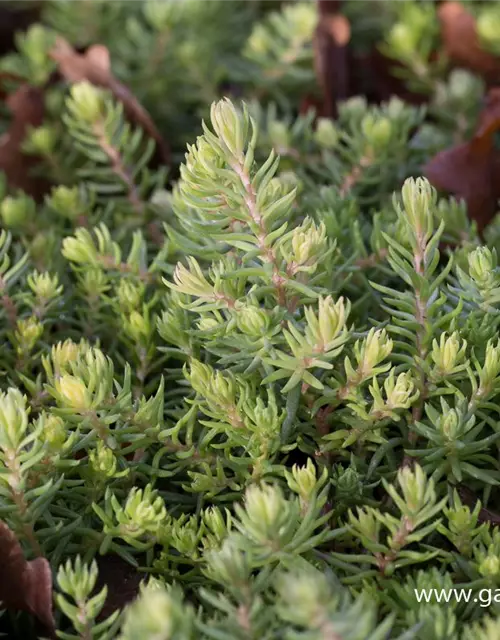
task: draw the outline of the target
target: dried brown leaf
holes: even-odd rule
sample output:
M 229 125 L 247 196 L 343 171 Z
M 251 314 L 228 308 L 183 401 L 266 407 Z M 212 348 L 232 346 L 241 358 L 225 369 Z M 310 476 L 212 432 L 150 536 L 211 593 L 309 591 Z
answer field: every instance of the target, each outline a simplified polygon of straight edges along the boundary
M 52 59 L 56 61 L 60 73 L 66 81 L 72 84 L 80 82 L 87 81 L 96 86 L 107 89 L 112 93 L 115 98 L 123 104 L 127 118 L 144 129 L 147 134 L 155 140 L 161 161 L 166 164 L 170 163 L 170 152 L 163 138 L 160 134 L 149 114 L 129 89 L 113 76 L 108 48 L 102 45 L 94 45 L 87 49 L 85 53 L 78 53 L 65 39 L 58 37 L 51 53 Z
M 26 30 L 32 23 L 39 21 L 41 8 L 39 3 L 31 7 L 29 3 L 14 3 L 8 5 L 3 1 L 0 5 L 0 55 L 2 56 L 10 52 L 15 50 L 16 46 L 15 40 L 16 34 Z
M 346 99 L 349 94 L 349 84 L 348 45 L 351 33 L 350 25 L 346 17 L 340 14 L 341 4 L 340 0 L 318 0 L 319 18 L 314 37 L 315 70 L 319 85 L 322 91 L 323 102 L 320 114 L 325 117 L 335 117 L 337 110 L 337 101 Z
M 442 3 L 438 10 L 438 15 L 441 27 L 441 35 L 445 51 L 452 62 L 470 69 L 487 77 L 498 76 L 500 72 L 500 59 L 486 51 L 482 48 L 478 36 L 475 17 L 459 2 L 450 1 Z
M 476 133 L 470 141 L 440 152 L 428 162 L 424 169 L 424 173 L 433 185 L 440 190 L 448 192 L 466 201 L 470 218 L 476 221 L 479 231 L 482 231 L 494 216 L 497 210 L 497 204 L 500 197 L 500 154 L 494 144 L 494 135 L 500 128 L 500 89 L 494 89 L 489 92 L 487 102 L 481 114 Z
M 398 77 L 397 73 L 404 70 L 404 65 L 398 61 L 387 57 L 375 47 L 364 53 L 356 52 L 355 67 L 358 74 L 363 77 L 364 90 L 353 91 L 354 94 L 364 93 L 370 101 L 377 103 L 388 101 L 396 95 L 407 103 L 418 105 L 426 103 L 428 99 L 425 93 L 418 93 L 409 89 L 402 77 Z
M 0 171 L 5 172 L 10 188 L 21 189 L 36 198 L 40 197 L 45 191 L 47 187 L 45 181 L 30 175 L 30 171 L 37 162 L 36 158 L 24 154 L 21 149 L 21 145 L 30 126 L 35 127 L 42 125 L 44 114 L 44 105 L 42 89 L 23 84 L 12 94 L 7 97 L 5 101 L 8 108 L 12 114 L 12 120 L 8 130 L 0 139 Z
M 0 520 L 0 565 L 2 569 L 0 584 L 0 601 L 5 608 L 28 612 L 38 619 L 52 634 L 55 627 L 52 609 L 52 573 L 48 560 L 40 557 L 28 562 L 25 558 L 21 547 L 15 535 L 5 523 Z
M 144 578 L 144 573 L 139 572 L 137 569 L 126 562 L 118 556 L 109 554 L 97 559 L 99 571 L 96 589 L 99 590 L 106 586 L 108 591 L 104 607 L 99 616 L 99 619 L 105 619 L 118 609 L 122 609 L 137 597 L 141 580 Z
M 343 47 L 347 45 L 350 40 L 351 32 L 350 24 L 345 16 L 339 14 L 337 15 L 329 15 L 325 16 L 322 22 L 324 29 L 339 47 Z

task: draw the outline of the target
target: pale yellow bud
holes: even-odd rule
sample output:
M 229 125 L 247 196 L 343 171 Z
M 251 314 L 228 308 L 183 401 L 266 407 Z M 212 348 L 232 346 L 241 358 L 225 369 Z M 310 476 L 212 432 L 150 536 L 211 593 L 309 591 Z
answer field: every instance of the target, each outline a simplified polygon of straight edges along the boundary
M 452 409 L 453 410 L 448 411 L 446 415 L 442 416 L 441 423 L 441 430 L 446 439 L 451 442 L 455 440 L 458 434 L 460 424 L 460 420 L 458 415 L 456 411 Z
M 403 408 L 407 408 L 413 391 L 415 386 L 413 380 L 408 372 L 403 372 L 395 379 L 392 375 L 387 378 L 384 384 L 387 399 L 386 404 L 390 409 Z
M 306 334 L 309 344 L 314 344 L 318 349 L 325 350 L 335 339 L 344 327 L 349 310 L 349 305 L 344 303 L 344 299 L 342 297 L 334 304 L 332 297 L 328 297 L 319 299 L 318 306 L 318 316 L 316 317 L 312 308 L 306 308 L 305 314 L 308 325 L 306 330 Z
M 86 387 L 82 381 L 74 376 L 67 374 L 65 374 L 55 381 L 55 388 L 61 398 L 66 405 L 79 411 L 83 411 L 88 410 L 91 406 L 91 397 Z
M 479 570 L 480 574 L 486 577 L 493 577 L 497 576 L 500 572 L 500 559 L 495 555 L 489 555 L 479 564 Z
M 497 256 L 495 250 L 491 251 L 486 247 L 479 247 L 468 255 L 469 273 L 470 276 L 479 286 L 486 287 L 494 282 L 494 271 L 497 265 Z
M 217 329 L 221 324 L 214 318 L 208 317 L 206 318 L 201 318 L 197 324 L 199 331 L 211 331 Z
M 454 332 L 452 335 L 448 336 L 444 333 L 440 336 L 439 344 L 436 339 L 433 341 L 431 357 L 441 375 L 453 373 L 455 367 L 461 363 L 465 358 L 467 344 L 466 341 L 461 342 L 458 333 Z
M 78 116 L 88 122 L 92 122 L 101 117 L 103 103 L 102 96 L 99 90 L 88 82 L 82 82 L 73 86 L 71 92 L 72 110 L 76 112 Z
M 34 348 L 39 339 L 43 333 L 43 325 L 33 316 L 25 320 L 18 320 L 15 335 L 19 350 L 23 352 L 30 351 Z
M 325 225 L 322 222 L 318 227 L 309 219 L 307 219 L 301 226 L 296 228 L 293 233 L 291 243 L 291 257 L 292 265 L 296 267 L 309 266 L 316 267 L 316 264 L 322 253 L 325 251 L 327 242 Z
M 265 311 L 256 307 L 248 306 L 249 307 L 244 307 L 238 312 L 237 319 L 238 328 L 247 335 L 257 338 L 262 337 L 266 332 L 269 326 L 269 317 Z
M 144 338 L 148 338 L 150 334 L 150 328 L 148 325 L 147 319 L 142 316 L 140 312 L 133 310 L 127 320 L 125 320 L 124 325 L 125 332 L 134 340 L 139 341 Z

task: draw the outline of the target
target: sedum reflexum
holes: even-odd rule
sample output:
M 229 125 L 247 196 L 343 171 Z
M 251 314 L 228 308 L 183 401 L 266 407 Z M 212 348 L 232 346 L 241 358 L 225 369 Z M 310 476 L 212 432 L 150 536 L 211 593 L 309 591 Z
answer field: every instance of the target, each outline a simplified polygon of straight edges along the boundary
M 498 416 L 500 409 L 499 277 L 495 221 L 481 240 L 462 203 L 440 196 L 420 174 L 430 138 L 423 111 L 394 98 L 376 107 L 357 97 L 341 103 L 337 121 L 287 113 L 286 96 L 311 81 L 312 4 L 296 3 L 253 24 L 235 73 L 257 88 L 263 100 L 219 98 L 215 85 L 190 74 L 180 94 L 163 110 L 158 100 L 194 58 L 192 34 L 208 14 L 223 16 L 222 3 L 145 3 L 128 9 L 127 38 L 158 44 L 158 65 L 172 52 L 179 53 L 163 78 L 139 73 L 151 62 L 142 49 L 127 81 L 170 125 L 175 114 L 189 130 L 176 129 L 187 149 L 171 182 L 152 163 L 154 141 L 128 120 L 121 104 L 108 92 L 86 82 L 52 89 L 45 124 L 27 133 L 24 143 L 54 184 L 41 202 L 1 181 L 0 286 L 0 515 L 20 542 L 27 559 L 46 557 L 53 570 L 57 636 L 70 639 L 362 639 L 489 640 L 500 630 L 500 537 L 496 490 L 500 481 Z M 386 52 L 414 63 L 409 80 L 432 94 L 433 105 L 469 103 L 460 83 L 472 81 L 465 72 L 438 85 L 439 70 L 428 58 L 433 10 L 413 3 L 396 15 L 387 32 Z M 122 15 L 124 3 L 95 3 L 96 23 L 86 19 L 80 3 L 52 3 L 46 19 L 56 31 L 84 40 Z M 46 47 L 51 33 L 39 27 L 21 37 L 21 52 L 5 61 L 35 83 L 53 71 Z M 110 612 L 105 603 L 121 585 L 99 583 L 109 558 L 119 558 L 138 579 L 133 601 Z M 417 599 L 414 590 L 462 588 L 482 596 L 446 606 Z M 219 45 L 229 58 L 235 43 L 220 43 L 208 25 L 204 42 L 221 77 L 229 78 L 228 63 L 213 53 Z M 115 42 L 124 77 L 133 52 L 120 36 Z M 17 631 L 25 618 L 8 613 L 0 621 Z M 433 121 L 446 141 L 453 135 L 449 122 Z M 82 11 L 82 31 L 75 35 L 70 12 Z M 195 132 L 187 125 L 198 110 L 204 116 Z
M 477 587 L 495 584 L 496 528 L 479 527 L 452 487 L 461 483 L 492 487 L 500 481 L 496 459 L 495 396 L 499 390 L 498 343 L 471 332 L 471 319 L 486 314 L 481 295 L 492 279 L 494 254 L 486 247 L 470 248 L 467 267 L 456 265 L 453 251 L 441 258 L 440 243 L 446 224 L 435 215 L 442 205 L 426 180 L 409 178 L 393 202 L 394 233 L 370 236 L 385 249 L 367 268 L 361 255 L 348 268 L 340 258 L 344 241 L 320 211 L 309 210 L 298 190 L 279 169 L 279 158 L 273 150 L 262 163 L 256 160 L 260 129 L 248 109 L 225 99 L 212 106 L 211 121 L 188 151 L 170 201 L 173 215 L 165 225 L 164 246 L 153 250 L 140 230 L 133 232 L 129 247 L 103 223 L 91 229 L 77 228 L 60 243 L 67 279 L 61 286 L 56 272 L 31 272 L 26 257 L 5 273 L 6 286 L 16 275 L 22 283 L 4 303 L 5 323 L 16 323 L 5 358 L 8 387 L 0 399 L 3 516 L 33 556 L 46 555 L 59 570 L 56 603 L 79 637 L 92 627 L 97 637 L 133 637 L 140 628 L 144 637 L 277 637 L 285 628 L 298 637 L 325 637 L 344 628 L 347 637 L 383 637 L 411 627 L 418 636 L 420 617 L 387 602 L 400 602 L 405 581 L 436 585 L 435 566 L 445 567 L 449 577 Z M 107 594 L 92 595 L 98 570 L 95 557 L 115 553 L 133 566 L 146 566 L 153 575 L 123 617 L 117 612 L 94 627 Z M 365 301 L 352 295 L 352 280 L 365 277 Z M 447 613 L 450 629 L 472 615 L 458 610 Z M 76 86 L 72 106 L 98 90 Z M 55 313 L 72 299 L 80 310 L 76 315 Z M 6 261 L 11 236 L 3 232 Z M 90 318 L 82 303 L 94 308 Z M 373 601 L 374 588 L 384 593 Z M 6 313 L 13 306 L 16 320 Z

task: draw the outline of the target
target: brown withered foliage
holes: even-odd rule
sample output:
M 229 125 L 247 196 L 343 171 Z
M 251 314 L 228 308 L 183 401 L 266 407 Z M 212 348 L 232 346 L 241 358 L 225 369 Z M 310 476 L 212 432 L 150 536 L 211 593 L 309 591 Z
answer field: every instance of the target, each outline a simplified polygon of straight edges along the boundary
M 40 126 L 44 118 L 44 87 L 31 87 L 19 78 L 6 77 L 3 73 L 0 80 L 15 80 L 19 88 L 9 95 L 0 90 L 0 98 L 5 104 L 12 115 L 10 125 L 5 134 L 0 137 L 0 171 L 4 172 L 11 190 L 20 189 L 39 200 L 49 189 L 47 181 L 33 175 L 32 169 L 38 164 L 38 158 L 24 153 L 21 147 L 29 128 Z M 110 90 L 114 97 L 123 104 L 126 117 L 135 124 L 141 127 L 156 143 L 156 162 L 163 164 L 170 164 L 170 150 L 147 112 L 128 88 L 117 80 L 112 74 L 109 53 L 106 47 L 99 45 L 92 46 L 84 53 L 77 53 L 64 39 L 58 38 L 51 55 L 58 64 L 58 75 L 71 84 L 86 80 L 96 86 Z M 51 82 L 57 79 L 57 73 Z
M 12 114 L 12 119 L 8 131 L 0 137 L 0 170 L 5 173 L 10 187 L 16 189 L 22 189 L 36 198 L 40 197 L 45 191 L 47 186 L 45 181 L 31 175 L 31 170 L 38 160 L 23 153 L 21 149 L 21 145 L 30 126 L 34 127 L 42 125 L 44 114 L 44 108 L 43 93 L 41 89 L 22 84 L 15 92 L 5 98 L 5 103 Z
M 325 117 L 332 117 L 336 115 L 338 101 L 346 99 L 349 94 L 349 58 L 348 45 L 351 33 L 348 19 L 340 13 L 341 7 L 341 0 L 318 0 L 319 17 L 314 36 L 314 55 L 316 74 L 322 93 L 323 101 L 321 115 Z
M 79 53 L 64 39 L 59 36 L 51 52 L 51 56 L 58 65 L 58 71 L 65 80 L 71 84 L 86 81 L 98 87 L 108 89 L 118 101 L 122 103 L 128 119 L 144 129 L 147 134 L 156 141 L 159 160 L 165 164 L 170 164 L 170 152 L 165 141 L 157 129 L 149 114 L 129 89 L 113 76 L 108 48 L 102 45 L 94 45 L 88 48 L 85 53 Z
M 1 569 L 0 586 L 0 602 L 2 607 L 9 609 L 28 612 L 38 619 L 53 637 L 55 625 L 52 609 L 52 573 L 48 560 L 40 557 L 28 562 L 25 558 L 21 547 L 15 535 L 5 523 L 0 520 L 0 565 Z
M 26 29 L 33 23 L 39 20 L 41 8 L 40 3 L 31 6 L 26 3 L 11 3 L 5 7 L 6 3 L 2 2 L 0 5 L 0 55 L 4 55 L 15 49 L 15 34 Z
M 106 600 L 102 611 L 99 616 L 99 620 L 103 620 L 109 616 L 115 611 L 123 608 L 137 597 L 141 580 L 146 576 L 118 556 L 109 554 L 97 559 L 99 570 L 98 579 L 96 587 L 96 591 L 100 591 L 106 585 L 108 589 Z
M 480 233 L 495 215 L 500 197 L 500 152 L 495 149 L 494 137 L 500 126 L 500 88 L 493 86 L 500 83 L 500 59 L 481 48 L 475 18 L 459 1 L 440 2 L 437 10 L 441 31 L 441 50 L 433 52 L 434 57 L 444 52 L 452 65 L 468 69 L 481 75 L 491 87 L 474 136 L 471 140 L 438 153 L 424 168 L 424 173 L 436 188 L 466 201 L 470 218 L 476 221 Z M 418 104 L 427 101 L 427 96 L 413 93 L 393 74 L 397 61 L 389 60 L 377 50 L 365 52 L 361 57 L 350 49 L 350 26 L 342 11 L 342 0 L 318 0 L 318 23 L 314 39 L 316 76 L 321 95 L 319 102 L 307 97 L 302 106 L 302 112 L 313 105 L 322 117 L 336 117 L 338 102 L 355 95 L 365 95 L 370 101 L 381 102 L 396 94 L 408 102 Z
M 351 46 L 351 26 L 348 19 L 342 12 L 342 0 L 318 0 L 318 21 L 314 36 L 314 60 L 317 82 L 321 97 L 306 96 L 301 103 L 301 113 L 306 113 L 312 106 L 320 117 L 336 117 L 338 102 L 356 95 L 363 95 L 371 102 L 378 103 L 397 95 L 409 103 L 420 104 L 426 102 L 426 95 L 413 93 L 405 85 L 404 81 L 394 75 L 394 69 L 400 65 L 394 60 L 388 58 L 379 51 L 377 47 L 362 52 L 353 50 Z
M 497 210 L 497 203 L 500 198 L 500 151 L 495 148 L 494 139 L 495 134 L 500 128 L 500 88 L 495 88 L 488 93 L 486 104 L 480 116 L 476 133 L 470 141 L 440 152 L 424 166 L 424 174 L 437 189 L 450 193 L 466 201 L 470 218 L 477 222 L 478 230 L 481 232 L 494 216 Z
M 491 81 L 500 80 L 500 59 L 486 51 L 481 46 L 474 16 L 460 2 L 451 1 L 442 3 L 437 11 L 440 23 L 442 44 L 444 51 L 452 63 L 469 69 L 480 74 L 487 80 Z

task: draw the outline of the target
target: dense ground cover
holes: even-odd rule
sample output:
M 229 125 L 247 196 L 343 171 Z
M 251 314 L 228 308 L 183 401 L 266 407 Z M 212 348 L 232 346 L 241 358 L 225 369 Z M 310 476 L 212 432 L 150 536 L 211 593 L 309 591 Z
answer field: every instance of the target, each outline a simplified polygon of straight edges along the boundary
M 0 58 L 3 133 L 0 143 L 0 519 L 0 629 L 12 638 L 229 639 L 407 640 L 493 640 L 500 637 L 500 456 L 500 294 L 498 201 L 500 105 L 500 4 L 496 2 L 252 2 L 248 1 L 114 2 L 78 1 L 31 3 L 29 29 L 17 32 L 17 48 Z M 419 602 L 414 589 L 471 589 L 471 602 Z

